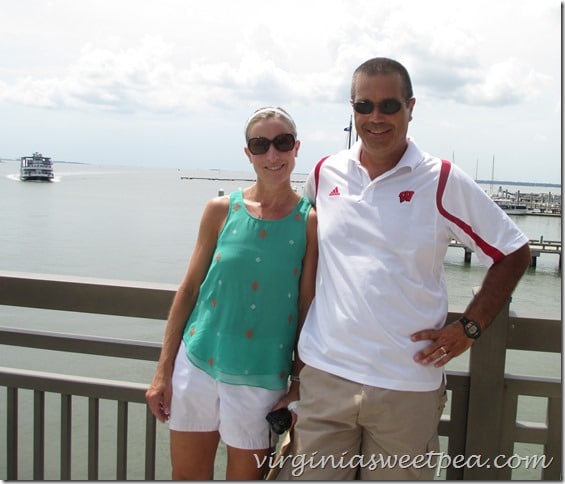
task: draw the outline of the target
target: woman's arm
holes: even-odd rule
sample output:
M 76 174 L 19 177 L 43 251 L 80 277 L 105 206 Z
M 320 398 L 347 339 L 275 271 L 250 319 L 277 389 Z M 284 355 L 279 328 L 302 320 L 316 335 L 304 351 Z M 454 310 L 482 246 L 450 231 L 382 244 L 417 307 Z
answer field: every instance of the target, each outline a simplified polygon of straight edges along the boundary
M 196 243 L 184 278 L 176 293 L 169 313 L 159 360 L 150 386 L 146 393 L 146 399 L 152 412 L 159 421 L 164 422 L 168 419 L 172 392 L 172 375 L 174 367 L 174 363 L 186 324 L 197 300 L 200 287 L 207 274 L 217 242 L 218 235 L 225 222 L 229 205 L 229 197 L 217 197 L 207 203 L 202 216 Z

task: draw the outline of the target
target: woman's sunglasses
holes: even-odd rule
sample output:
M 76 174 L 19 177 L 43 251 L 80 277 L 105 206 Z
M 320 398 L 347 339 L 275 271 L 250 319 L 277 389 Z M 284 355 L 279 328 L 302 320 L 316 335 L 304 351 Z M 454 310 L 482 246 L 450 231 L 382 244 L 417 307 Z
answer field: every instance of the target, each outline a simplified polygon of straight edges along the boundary
M 268 151 L 271 144 L 280 152 L 287 152 L 292 150 L 295 146 L 296 141 L 293 134 L 288 133 L 278 135 L 271 140 L 264 137 L 258 137 L 250 138 L 247 142 L 247 146 L 250 152 L 254 155 L 259 155 L 264 154 Z
M 364 100 L 353 102 L 352 105 L 355 111 L 360 114 L 367 115 L 373 112 L 376 107 L 382 114 L 390 115 L 397 113 L 401 108 L 402 102 L 396 99 L 392 98 L 390 99 L 386 99 L 380 102 L 375 104 L 374 102 L 368 100 Z

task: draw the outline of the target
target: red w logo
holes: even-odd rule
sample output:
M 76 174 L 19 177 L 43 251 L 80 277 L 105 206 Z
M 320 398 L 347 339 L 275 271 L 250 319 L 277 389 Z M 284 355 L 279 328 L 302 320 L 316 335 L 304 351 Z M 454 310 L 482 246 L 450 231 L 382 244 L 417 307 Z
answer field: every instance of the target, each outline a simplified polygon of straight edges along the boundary
M 399 195 L 400 203 L 405 202 L 410 202 L 415 192 L 413 191 L 402 191 L 404 192 L 400 192 Z

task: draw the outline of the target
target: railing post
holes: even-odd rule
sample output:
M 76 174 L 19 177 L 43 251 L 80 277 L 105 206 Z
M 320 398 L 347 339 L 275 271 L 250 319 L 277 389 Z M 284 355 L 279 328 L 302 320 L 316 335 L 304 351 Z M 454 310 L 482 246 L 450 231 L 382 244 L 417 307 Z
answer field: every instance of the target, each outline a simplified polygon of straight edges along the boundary
M 45 393 L 42 391 L 34 391 L 34 419 L 33 432 L 34 436 L 33 467 L 33 480 L 44 480 L 45 450 Z
M 90 397 L 88 405 L 88 480 L 98 480 L 99 454 L 99 399 Z
M 72 440 L 72 394 L 61 394 L 61 452 L 60 456 L 61 480 L 71 480 L 71 462 Z
M 7 413 L 6 411 L 7 423 L 6 445 L 7 453 L 7 480 L 18 480 L 18 388 L 14 387 L 8 387 L 7 390 Z
M 562 438 L 562 402 L 561 398 L 550 398 L 548 402 L 547 415 L 547 422 L 553 424 L 548 426 L 548 435 L 547 442 L 544 448 L 544 455 L 554 459 L 552 463 L 542 472 L 542 480 L 562 480 L 562 446 L 561 442 Z
M 127 480 L 127 456 L 128 434 L 128 402 L 124 401 L 117 401 L 117 407 L 118 412 L 117 419 L 117 474 L 116 476 L 117 480 Z
M 485 462 L 488 458 L 491 465 L 485 466 L 473 465 L 464 468 L 464 480 L 492 480 L 497 479 L 498 471 L 492 464 L 493 460 L 500 452 L 503 418 L 504 380 L 506 347 L 509 319 L 509 299 L 490 326 L 478 340 L 472 346 L 470 351 L 470 380 L 468 418 L 465 453 L 468 460 L 472 455 L 476 463 Z
M 156 462 L 156 420 L 151 411 L 149 405 L 146 406 L 146 420 L 145 453 L 145 480 L 155 480 Z

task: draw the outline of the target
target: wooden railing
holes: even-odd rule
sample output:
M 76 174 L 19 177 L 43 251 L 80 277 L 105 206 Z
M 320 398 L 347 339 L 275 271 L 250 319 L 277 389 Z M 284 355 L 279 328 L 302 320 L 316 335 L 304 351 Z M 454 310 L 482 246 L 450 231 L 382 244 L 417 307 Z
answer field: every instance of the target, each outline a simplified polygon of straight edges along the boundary
M 481 338 L 471 348 L 469 372 L 448 371 L 447 386 L 449 393 L 450 409 L 440 423 L 440 435 L 447 439 L 447 451 L 440 459 L 445 479 L 511 479 L 520 458 L 513 449 L 516 442 L 537 443 L 543 450 L 543 460 L 539 465 L 540 479 L 562 479 L 562 387 L 560 378 L 528 377 L 505 374 L 506 350 L 536 351 L 562 353 L 561 321 L 520 317 L 510 313 L 507 304 L 487 332 L 488 337 Z M 5 367 L 0 367 L 0 389 L 4 386 L 5 404 L 0 402 L 0 414 L 5 416 L 6 424 L 0 427 L 6 446 L 6 456 L 0 456 L 0 479 L 17 480 L 21 466 L 32 470 L 33 479 L 45 479 L 45 451 L 47 443 L 45 434 L 46 395 L 59 395 L 60 439 L 58 443 L 60 479 L 72 479 L 71 452 L 74 444 L 73 435 L 79 426 L 88 437 L 86 479 L 99 479 L 99 468 L 107 464 L 100 460 L 100 448 L 104 445 L 100 436 L 100 401 L 116 401 L 115 446 L 115 477 L 120 480 L 128 478 L 127 466 L 130 432 L 129 407 L 136 404 L 144 407 L 144 437 L 136 453 L 144 457 L 144 479 L 154 479 L 156 464 L 156 422 L 144 405 L 145 384 L 117 381 L 112 374 L 105 380 Z M 165 319 L 176 287 L 162 284 L 144 284 L 61 276 L 0 272 L 0 305 L 158 319 Z M 0 327 L 0 345 L 151 361 L 157 361 L 160 345 L 155 343 L 76 335 Z M 20 457 L 19 445 L 21 422 L 19 395 L 24 389 L 33 391 L 33 421 L 29 431 L 33 433 L 33 459 L 24 463 Z M 517 420 L 517 400 L 522 395 L 540 396 L 547 401 L 546 422 L 521 422 Z M 75 397 L 85 397 L 89 403 L 83 421 L 72 420 L 72 402 Z M 456 319 L 457 313 L 450 313 L 447 320 Z M 0 307 L 0 325 L 4 324 Z

